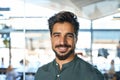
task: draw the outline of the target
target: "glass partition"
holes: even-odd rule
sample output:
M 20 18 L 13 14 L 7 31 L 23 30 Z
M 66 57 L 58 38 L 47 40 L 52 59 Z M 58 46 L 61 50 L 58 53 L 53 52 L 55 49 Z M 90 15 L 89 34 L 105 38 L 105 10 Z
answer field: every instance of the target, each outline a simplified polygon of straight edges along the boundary
M 21 65 L 20 62 L 23 58 L 24 60 L 25 50 L 25 36 L 24 27 L 24 23 L 19 23 L 22 21 L 16 19 L 22 16 L 23 18 L 25 14 L 24 10 L 25 12 L 24 8 L 25 10 L 24 5 L 26 4 L 22 1 L 18 0 L 11 0 L 7 1 L 5 0 L 1 0 L 0 3 L 0 45 L 1 43 L 0 48 L 0 80 L 4 80 L 9 77 L 7 77 L 8 69 L 16 70 L 15 71 L 15 73 L 20 76 L 17 78 L 25 78 L 23 77 L 24 75 L 24 70 L 22 71 L 23 70 L 18 71 L 18 68 L 19 70 Z M 16 29 L 15 27 L 21 27 L 21 30 Z M 23 65 L 24 67 L 24 64 Z
M 51 48 L 50 35 L 49 33 L 47 19 L 52 15 L 57 12 L 57 11 L 49 9 L 48 7 L 43 5 L 43 4 L 39 5 L 34 0 L 32 4 L 29 0 L 14 0 L 14 2 L 10 0 L 8 1 L 3 0 L 0 3 L 0 8 L 6 8 L 4 9 L 8 11 L 0 11 L 0 74 L 5 80 L 6 74 L 6 70 L 10 64 L 16 70 L 20 76 L 19 78 L 23 80 L 34 80 L 34 75 L 38 68 L 45 64 L 46 64 L 51 61 L 55 58 L 55 55 Z M 117 52 L 117 46 L 119 45 L 120 35 L 119 37 L 120 31 L 119 24 L 119 20 L 112 19 L 114 18 L 114 17 L 119 15 L 119 13 L 115 15 L 113 15 L 99 19 L 93 21 L 81 18 L 79 18 L 80 26 L 77 45 L 76 46 L 76 54 L 80 57 L 98 68 L 101 72 L 105 73 L 109 68 L 110 66 L 109 64 L 112 59 L 116 60 L 115 61 L 115 65 L 116 71 L 120 71 L 120 61 L 119 56 Z M 45 1 L 45 3 L 49 4 L 49 1 Z M 105 52 L 105 57 L 104 54 L 104 50 Z M 43 3 L 42 0 L 41 3 Z

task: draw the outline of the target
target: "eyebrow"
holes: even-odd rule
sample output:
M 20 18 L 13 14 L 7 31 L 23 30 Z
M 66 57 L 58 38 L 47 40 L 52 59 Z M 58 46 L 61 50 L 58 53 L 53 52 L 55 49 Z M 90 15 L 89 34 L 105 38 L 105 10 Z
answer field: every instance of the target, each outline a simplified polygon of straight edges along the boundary
M 66 35 L 70 34 L 71 35 L 75 36 L 75 33 L 68 32 Z M 55 32 L 51 35 L 60 34 L 60 32 L 59 32 Z
M 76 34 L 72 33 L 68 33 L 66 34 L 70 34 L 74 36 Z
M 51 35 L 60 34 L 60 32 L 59 32 L 55 32 Z

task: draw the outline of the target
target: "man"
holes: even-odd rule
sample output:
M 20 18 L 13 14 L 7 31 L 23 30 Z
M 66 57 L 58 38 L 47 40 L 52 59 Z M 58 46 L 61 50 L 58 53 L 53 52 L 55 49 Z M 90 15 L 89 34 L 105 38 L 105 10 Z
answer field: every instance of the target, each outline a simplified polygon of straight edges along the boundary
M 91 65 L 80 58 L 75 54 L 75 46 L 77 42 L 78 33 L 79 29 L 79 24 L 77 20 L 77 16 L 74 14 L 70 12 L 66 11 L 63 11 L 56 14 L 50 18 L 49 18 L 48 22 L 49 24 L 50 34 L 51 38 L 52 48 L 55 53 L 56 57 L 53 61 L 39 68 L 36 74 L 35 75 L 35 80 L 104 80 L 104 78 L 102 74 L 95 68 Z

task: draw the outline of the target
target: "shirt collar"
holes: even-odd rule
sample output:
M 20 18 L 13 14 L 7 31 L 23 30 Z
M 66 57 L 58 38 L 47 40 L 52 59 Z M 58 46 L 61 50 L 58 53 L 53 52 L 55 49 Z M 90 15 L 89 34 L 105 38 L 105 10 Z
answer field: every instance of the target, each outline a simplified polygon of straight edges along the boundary
M 74 63 L 77 59 L 78 58 L 76 54 L 74 58 L 72 61 L 71 61 L 65 64 L 63 64 L 62 69 L 62 70 L 68 67 L 69 67 L 74 64 Z M 53 63 L 55 67 L 57 65 L 58 67 L 58 64 L 55 59 L 54 59 Z

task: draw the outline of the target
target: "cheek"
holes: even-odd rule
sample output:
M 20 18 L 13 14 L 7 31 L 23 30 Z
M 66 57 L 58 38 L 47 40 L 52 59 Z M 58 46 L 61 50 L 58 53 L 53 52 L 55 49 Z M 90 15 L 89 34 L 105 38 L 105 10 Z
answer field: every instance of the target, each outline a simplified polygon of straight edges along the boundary
M 67 41 L 68 43 L 69 44 L 73 45 L 77 42 L 75 40 L 69 40 Z
M 51 38 L 51 42 L 53 46 L 57 44 L 58 44 L 58 40 L 52 39 Z
M 72 46 L 75 46 L 77 42 L 75 41 L 77 40 L 73 40 L 71 43 Z

